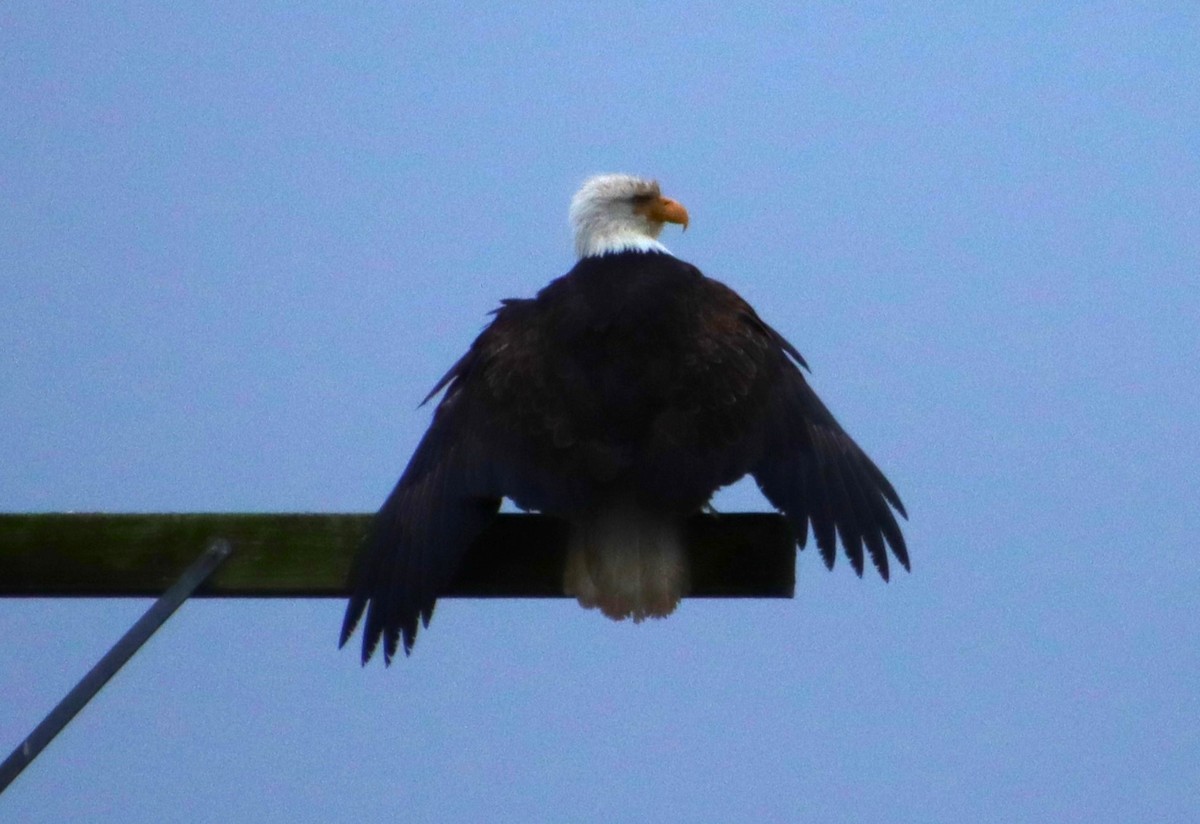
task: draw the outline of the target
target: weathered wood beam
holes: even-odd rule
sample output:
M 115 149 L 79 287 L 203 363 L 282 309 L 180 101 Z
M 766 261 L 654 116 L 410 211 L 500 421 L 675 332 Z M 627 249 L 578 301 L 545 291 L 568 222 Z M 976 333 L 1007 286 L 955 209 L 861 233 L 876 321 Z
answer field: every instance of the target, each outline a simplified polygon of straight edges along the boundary
M 159 514 L 54 514 L 0 514 L 0 597 L 147 597 L 161 594 L 214 538 L 224 538 L 234 546 L 232 557 L 192 597 L 346 597 L 349 567 L 371 516 L 363 514 L 235 514 L 213 513 Z M 744 513 L 696 516 L 689 523 L 688 550 L 692 560 L 692 597 L 791 598 L 794 590 L 795 543 L 785 520 L 774 514 Z M 564 522 L 546 516 L 502 514 L 471 548 L 458 577 L 442 597 L 561 598 L 566 531 Z

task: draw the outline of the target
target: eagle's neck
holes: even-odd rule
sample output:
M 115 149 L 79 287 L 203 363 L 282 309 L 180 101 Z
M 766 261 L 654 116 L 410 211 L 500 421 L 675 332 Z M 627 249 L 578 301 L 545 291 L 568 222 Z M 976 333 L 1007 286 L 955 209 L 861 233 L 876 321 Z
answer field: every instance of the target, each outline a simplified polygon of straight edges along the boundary
M 576 237 L 576 251 L 580 259 L 629 252 L 656 252 L 669 254 L 669 250 L 658 240 L 632 228 L 622 227 L 606 231 L 578 233 Z

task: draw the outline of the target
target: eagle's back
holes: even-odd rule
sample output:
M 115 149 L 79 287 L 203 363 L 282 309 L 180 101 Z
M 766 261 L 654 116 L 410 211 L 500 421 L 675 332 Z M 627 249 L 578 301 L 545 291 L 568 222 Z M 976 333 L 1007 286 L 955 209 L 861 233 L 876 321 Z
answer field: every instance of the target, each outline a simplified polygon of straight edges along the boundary
M 482 337 L 481 362 L 485 364 L 483 379 L 491 393 L 490 408 L 503 410 L 496 421 L 515 440 L 513 448 L 536 458 L 546 473 L 577 479 L 587 505 L 604 496 L 632 497 L 671 511 L 690 512 L 702 506 L 719 486 L 734 481 L 749 469 L 761 448 L 754 437 L 772 380 L 789 363 L 747 305 L 735 293 L 673 256 L 656 253 L 628 253 L 585 259 L 530 300 L 508 302 Z M 534 497 L 517 503 L 550 512 L 571 510 L 575 502 Z

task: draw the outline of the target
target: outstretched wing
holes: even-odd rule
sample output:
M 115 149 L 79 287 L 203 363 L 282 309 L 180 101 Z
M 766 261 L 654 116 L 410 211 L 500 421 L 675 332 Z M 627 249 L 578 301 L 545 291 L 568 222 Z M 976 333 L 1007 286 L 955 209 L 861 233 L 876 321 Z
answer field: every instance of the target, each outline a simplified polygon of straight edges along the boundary
M 905 540 L 892 510 L 907 518 L 904 506 L 888 479 L 844 430 L 809 385 L 796 365 L 789 362 L 780 370 L 763 422 L 764 448 L 758 464 L 750 470 L 767 499 L 787 517 L 802 547 L 806 542 L 810 523 L 824 562 L 831 569 L 835 562 L 837 537 L 857 574 L 861 576 L 864 568 L 864 546 L 884 581 L 890 577 L 887 547 L 906 570 L 910 567 Z M 795 356 L 795 351 L 775 330 L 765 327 L 781 351 Z
M 502 497 L 527 488 L 552 485 L 531 459 L 537 452 L 517 442 L 528 429 L 522 417 L 529 414 L 512 401 L 512 377 L 538 371 L 538 349 L 515 317 L 523 313 L 518 301 L 499 309 L 496 318 L 432 391 L 430 398 L 446 388 L 433 420 L 400 479 L 375 518 L 351 572 L 351 593 L 338 645 L 346 644 L 365 612 L 362 659 L 366 664 L 382 637 L 386 662 L 396 654 L 401 638 L 406 655 L 411 649 L 420 623 L 428 624 L 438 595 L 452 581 L 469 546 L 497 514 Z

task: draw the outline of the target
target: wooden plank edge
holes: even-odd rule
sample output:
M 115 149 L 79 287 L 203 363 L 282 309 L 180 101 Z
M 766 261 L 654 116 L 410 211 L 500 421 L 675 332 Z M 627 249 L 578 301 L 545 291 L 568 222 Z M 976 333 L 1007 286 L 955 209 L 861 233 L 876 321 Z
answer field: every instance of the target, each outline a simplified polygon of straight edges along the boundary
M 212 538 L 223 537 L 234 545 L 234 555 L 194 597 L 221 598 L 342 598 L 347 596 L 346 580 L 355 553 L 372 515 L 355 513 L 46 513 L 42 514 L 0 514 L 0 597 L 147 597 L 160 595 Z M 692 565 L 692 598 L 793 598 L 796 548 L 793 536 L 783 517 L 768 512 L 696 515 L 688 524 L 687 546 Z M 441 597 L 490 598 L 564 598 L 561 586 L 567 527 L 560 519 L 530 514 L 501 514 L 470 550 L 455 581 Z

